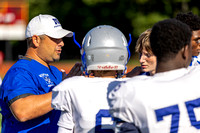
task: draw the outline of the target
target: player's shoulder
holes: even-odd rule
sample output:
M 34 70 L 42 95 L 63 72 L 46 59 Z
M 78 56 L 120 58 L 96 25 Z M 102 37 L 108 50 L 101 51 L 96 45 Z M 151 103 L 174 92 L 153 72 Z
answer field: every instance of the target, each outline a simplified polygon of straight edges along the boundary
M 72 76 L 74 77 L 67 78 L 63 80 L 60 84 L 74 84 L 74 83 L 78 84 L 85 81 L 87 78 L 88 77 L 82 76 Z
M 135 76 L 131 78 L 127 79 L 125 83 L 128 84 L 132 83 L 131 84 L 133 83 L 136 84 L 141 84 L 141 82 L 144 83 L 142 82 L 147 81 L 152 78 L 152 76 L 142 75 L 137 75 L 139 76 Z
M 76 88 L 77 85 L 81 86 L 83 81 L 85 77 L 83 76 L 72 76 L 74 77 L 67 78 L 62 81 L 56 86 L 53 88 L 53 92 L 60 91 L 66 91 L 71 89 L 69 88 Z
M 122 93 L 126 92 L 135 91 L 135 89 L 140 88 L 145 88 L 147 87 L 143 87 L 141 86 L 145 86 L 149 83 L 146 82 L 150 79 L 151 79 L 152 76 L 142 75 L 138 76 L 135 76 L 131 78 L 126 79 L 117 83 L 118 84 L 112 92 L 114 93 L 118 92 L 116 93 Z
M 82 76 L 72 76 L 74 77 L 67 78 L 60 83 L 60 85 L 65 86 L 65 85 L 69 87 L 70 86 L 75 86 L 73 87 L 83 85 L 87 83 L 87 84 L 95 82 L 102 81 L 102 78 L 93 78 Z
M 187 68 L 188 72 L 188 75 L 198 75 L 196 76 L 200 75 L 200 65 L 196 65 L 198 66 L 192 66 Z

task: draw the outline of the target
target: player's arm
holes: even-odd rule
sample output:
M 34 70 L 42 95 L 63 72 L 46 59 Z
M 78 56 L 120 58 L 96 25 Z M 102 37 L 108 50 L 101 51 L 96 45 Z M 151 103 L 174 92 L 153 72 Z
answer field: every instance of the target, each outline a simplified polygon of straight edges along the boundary
M 140 70 L 142 70 L 140 66 L 136 66 L 136 67 L 126 74 L 126 77 L 131 77 L 139 75 L 142 71 Z
M 33 119 L 43 115 L 47 113 L 53 109 L 51 106 L 51 102 L 52 92 L 50 92 L 45 94 L 39 95 L 32 95 L 22 98 L 19 99 L 15 101 L 10 105 L 10 109 L 13 114 L 17 120 L 21 122 L 25 122 L 25 121 Z

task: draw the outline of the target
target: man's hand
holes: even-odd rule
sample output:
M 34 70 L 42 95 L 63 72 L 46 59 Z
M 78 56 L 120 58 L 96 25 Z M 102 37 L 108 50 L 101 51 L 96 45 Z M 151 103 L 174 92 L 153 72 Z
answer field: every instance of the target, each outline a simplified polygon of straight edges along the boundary
M 81 76 L 82 75 L 81 66 L 82 68 L 82 63 L 76 63 L 72 68 L 68 74 L 65 74 L 67 73 L 63 70 L 61 70 L 63 74 L 63 81 L 66 77 L 67 78 L 75 76 Z
M 136 67 L 126 74 L 126 77 L 131 77 L 139 75 L 141 73 L 142 69 L 140 66 L 136 66 Z

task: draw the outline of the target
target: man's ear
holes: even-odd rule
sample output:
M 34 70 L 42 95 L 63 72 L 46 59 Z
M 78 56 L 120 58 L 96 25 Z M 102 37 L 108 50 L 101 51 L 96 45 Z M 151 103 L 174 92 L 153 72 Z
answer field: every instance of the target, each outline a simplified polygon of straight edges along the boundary
M 182 51 L 181 49 L 183 59 L 186 59 L 188 56 L 188 49 L 189 51 L 188 45 L 185 45 L 182 49 Z
M 32 42 L 35 47 L 38 47 L 40 44 L 41 40 L 39 36 L 35 35 L 33 35 L 32 38 Z

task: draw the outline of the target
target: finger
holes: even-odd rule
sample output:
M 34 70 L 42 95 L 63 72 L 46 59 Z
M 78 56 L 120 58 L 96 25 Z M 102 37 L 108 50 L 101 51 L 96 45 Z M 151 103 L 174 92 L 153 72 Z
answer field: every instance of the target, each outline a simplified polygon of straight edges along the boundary
M 80 72 L 81 72 L 81 68 L 82 64 L 78 63 L 77 62 L 74 66 L 72 71 L 71 72 L 75 74 L 76 74 Z
M 82 73 L 81 68 L 82 64 L 80 63 L 76 63 L 70 71 L 67 76 L 68 77 L 76 76 L 80 76 Z
M 76 68 L 81 64 L 77 63 L 72 67 L 72 68 L 69 73 L 69 74 L 74 72 Z

